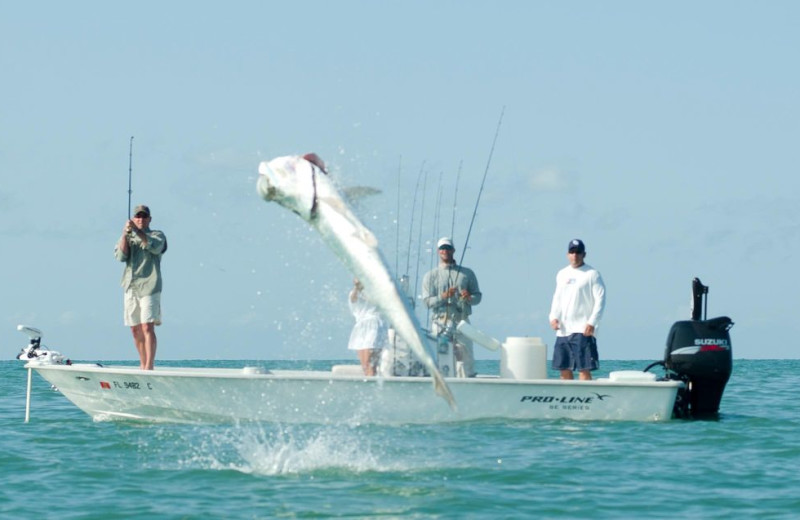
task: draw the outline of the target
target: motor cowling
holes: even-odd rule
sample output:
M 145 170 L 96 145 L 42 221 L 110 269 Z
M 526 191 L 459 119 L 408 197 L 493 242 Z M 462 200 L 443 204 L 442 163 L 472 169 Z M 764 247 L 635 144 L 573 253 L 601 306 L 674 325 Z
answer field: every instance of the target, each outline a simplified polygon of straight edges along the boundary
M 732 320 L 725 316 L 709 319 L 698 319 L 700 312 L 692 312 L 693 319 L 674 323 L 668 334 L 664 362 L 665 368 L 672 373 L 673 378 L 683 380 L 687 387 L 680 395 L 675 407 L 675 415 L 697 417 L 717 415 L 723 393 L 732 372 L 732 351 L 729 331 L 733 324 Z M 693 286 L 695 309 L 708 289 L 695 278 Z

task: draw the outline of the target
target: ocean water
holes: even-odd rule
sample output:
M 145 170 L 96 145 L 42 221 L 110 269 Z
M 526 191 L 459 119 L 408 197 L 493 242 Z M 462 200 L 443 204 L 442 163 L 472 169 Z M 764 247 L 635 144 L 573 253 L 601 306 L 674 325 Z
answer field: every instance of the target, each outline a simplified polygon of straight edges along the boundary
M 194 426 L 92 421 L 40 378 L 34 377 L 30 423 L 24 423 L 26 372 L 19 361 L 0 362 L 0 518 L 106 519 L 111 518 L 188 519 L 329 518 L 744 518 L 797 518 L 800 507 L 800 404 L 794 395 L 800 386 L 800 360 L 736 360 L 718 420 L 651 423 L 548 421 L 498 421 L 426 426 L 320 426 L 265 424 Z M 603 376 L 612 370 L 645 368 L 642 361 L 607 361 L 597 375 Z M 481 372 L 497 373 L 497 361 L 479 362 Z M 214 362 L 208 365 L 243 366 L 243 362 Z M 268 368 L 286 368 L 279 362 L 264 362 Z

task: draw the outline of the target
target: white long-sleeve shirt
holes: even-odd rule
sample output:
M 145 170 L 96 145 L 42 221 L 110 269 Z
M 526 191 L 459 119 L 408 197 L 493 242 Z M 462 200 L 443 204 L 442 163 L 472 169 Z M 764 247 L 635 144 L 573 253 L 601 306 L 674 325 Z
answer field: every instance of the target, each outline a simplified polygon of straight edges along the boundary
M 557 332 L 557 336 L 568 336 L 575 333 L 583 333 L 587 324 L 591 325 L 597 329 L 605 308 L 605 287 L 600 273 L 589 265 L 584 263 L 581 267 L 575 268 L 568 266 L 560 270 L 556 276 L 556 287 L 552 302 L 549 319 L 559 319 L 560 326 Z

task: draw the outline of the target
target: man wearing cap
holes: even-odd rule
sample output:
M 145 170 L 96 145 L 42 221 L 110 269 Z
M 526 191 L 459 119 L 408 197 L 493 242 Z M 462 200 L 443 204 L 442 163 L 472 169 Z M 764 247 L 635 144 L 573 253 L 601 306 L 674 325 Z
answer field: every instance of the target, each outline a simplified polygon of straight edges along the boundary
M 114 253 L 118 261 L 125 262 L 121 285 L 124 289 L 124 325 L 131 327 L 135 345 L 140 357 L 140 369 L 152 371 L 157 347 L 157 341 L 154 327 L 161 324 L 160 298 L 162 287 L 162 279 L 160 266 L 161 256 L 167 251 L 167 241 L 163 232 L 150 229 L 151 216 L 149 208 L 142 204 L 134 209 L 134 217 L 126 221 L 122 235 L 116 245 Z
M 600 272 L 584 262 L 586 254 L 584 242 L 579 239 L 569 241 L 567 257 L 570 264 L 558 272 L 556 278 L 556 287 L 549 316 L 551 328 L 557 331 L 557 339 L 554 347 L 552 368 L 560 371 L 562 379 L 574 379 L 573 371 L 578 370 L 580 380 L 592 380 L 591 371 L 596 370 L 599 366 L 595 332 L 602 317 L 605 306 L 605 288 Z
M 471 269 L 457 265 L 453 257 L 455 252 L 453 241 L 447 237 L 443 237 L 436 243 L 440 260 L 438 267 L 428 272 L 423 278 L 422 295 L 423 300 L 432 313 L 431 331 L 436 335 L 445 334 L 453 335 L 456 327 L 461 320 L 468 321 L 472 311 L 472 306 L 479 304 L 482 297 L 476 276 Z M 456 359 L 462 363 L 464 375 L 468 377 L 475 377 L 473 348 L 471 341 L 458 337 L 454 347 Z

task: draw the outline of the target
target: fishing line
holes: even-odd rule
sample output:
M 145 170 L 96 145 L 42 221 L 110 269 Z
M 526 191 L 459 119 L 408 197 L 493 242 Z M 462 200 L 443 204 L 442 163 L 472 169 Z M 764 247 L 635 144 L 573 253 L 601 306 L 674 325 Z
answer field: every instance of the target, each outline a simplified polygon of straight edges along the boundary
M 131 217 L 131 207 L 132 185 L 132 148 L 134 136 L 131 136 L 129 146 L 129 160 L 128 193 L 128 221 Z
M 473 226 L 476 216 L 480 200 L 482 194 L 496 144 L 500 129 L 505 109 L 503 105 L 499 119 L 488 159 L 480 188 L 471 220 L 464 244 L 459 265 L 463 265 L 463 261 Z

